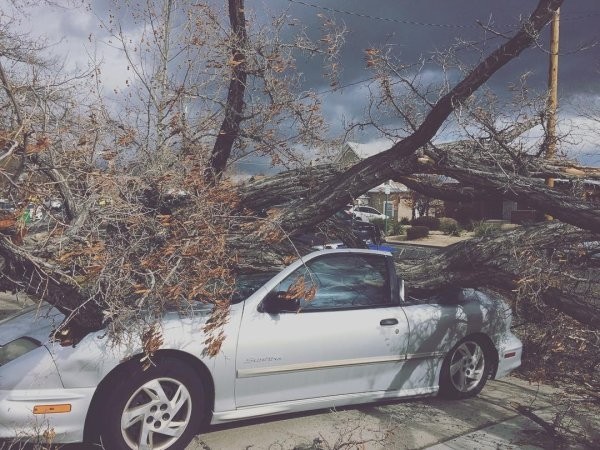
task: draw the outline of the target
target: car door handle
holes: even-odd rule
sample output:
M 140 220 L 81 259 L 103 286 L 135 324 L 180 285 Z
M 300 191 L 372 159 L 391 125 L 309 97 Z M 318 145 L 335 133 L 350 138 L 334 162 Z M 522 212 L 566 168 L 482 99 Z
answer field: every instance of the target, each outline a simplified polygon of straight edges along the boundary
M 396 325 L 398 324 L 398 320 L 394 318 L 387 318 L 389 319 L 384 319 L 380 321 L 380 325 L 383 326 L 389 326 Z

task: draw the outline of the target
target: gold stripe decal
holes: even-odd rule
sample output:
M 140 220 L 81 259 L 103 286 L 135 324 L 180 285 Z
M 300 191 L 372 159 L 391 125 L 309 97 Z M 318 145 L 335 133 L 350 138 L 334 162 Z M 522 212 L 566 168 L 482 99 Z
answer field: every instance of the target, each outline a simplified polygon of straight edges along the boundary
M 391 363 L 403 361 L 410 359 L 421 359 L 433 357 L 443 357 L 443 352 L 433 352 L 429 353 L 424 353 L 394 356 L 372 357 L 325 361 L 312 363 L 303 363 L 262 367 L 237 370 L 237 378 L 244 378 L 275 374 L 305 371 L 323 369 L 347 367 L 370 364 L 387 363 Z

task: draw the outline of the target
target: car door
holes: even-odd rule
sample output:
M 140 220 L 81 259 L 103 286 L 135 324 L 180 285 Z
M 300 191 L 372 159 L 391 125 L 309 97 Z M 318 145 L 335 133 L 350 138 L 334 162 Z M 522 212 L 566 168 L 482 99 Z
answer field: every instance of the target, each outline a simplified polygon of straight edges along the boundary
M 372 212 L 372 208 L 362 206 L 358 208 L 361 217 L 366 221 L 370 221 L 370 220 L 373 216 Z
M 236 361 L 236 405 L 240 407 L 320 397 L 393 390 L 401 388 L 393 383 L 404 361 L 408 339 L 408 330 L 406 317 L 399 303 L 397 282 L 391 261 L 384 254 L 338 251 L 314 258 L 299 267 L 279 283 L 270 293 L 295 293 L 289 307 L 274 313 L 265 312 L 263 305 L 265 298 L 258 307 L 247 305 L 241 324 Z

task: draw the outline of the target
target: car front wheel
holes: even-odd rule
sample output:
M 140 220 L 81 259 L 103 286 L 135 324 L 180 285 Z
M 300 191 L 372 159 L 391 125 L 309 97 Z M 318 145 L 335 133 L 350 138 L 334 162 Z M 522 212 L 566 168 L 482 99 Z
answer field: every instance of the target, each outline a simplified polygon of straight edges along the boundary
M 448 354 L 443 363 L 440 378 L 440 394 L 445 397 L 457 399 L 467 398 L 477 395 L 483 388 L 489 376 L 491 369 L 491 360 L 485 347 L 479 338 L 466 338 L 459 342 Z
M 106 449 L 125 450 L 143 449 L 148 450 L 184 449 L 198 432 L 204 416 L 205 409 L 202 383 L 197 374 L 181 361 L 174 358 L 156 358 L 155 364 L 145 371 L 140 364 L 131 364 L 123 375 L 105 399 L 100 436 L 100 442 Z

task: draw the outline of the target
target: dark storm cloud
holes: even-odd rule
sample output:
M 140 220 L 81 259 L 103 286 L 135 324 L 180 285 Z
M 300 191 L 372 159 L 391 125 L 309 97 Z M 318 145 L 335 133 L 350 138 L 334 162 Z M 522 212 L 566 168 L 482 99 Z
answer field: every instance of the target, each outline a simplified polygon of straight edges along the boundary
M 323 20 L 319 15 L 330 16 L 347 27 L 346 44 L 341 53 L 339 62 L 342 68 L 339 85 L 349 87 L 330 93 L 329 81 L 323 77 L 323 61 L 318 56 L 308 60 L 299 58 L 297 66 L 304 78 L 304 88 L 310 88 L 322 93 L 324 115 L 333 135 L 340 134 L 342 120 L 360 117 L 368 97 L 365 85 L 357 82 L 368 79 L 373 75 L 365 68 L 364 49 L 371 47 L 386 47 L 406 65 L 432 56 L 434 52 L 443 51 L 460 40 L 480 43 L 488 38 L 480 53 L 473 49 L 461 51 L 458 56 L 471 65 L 505 41 L 502 37 L 494 36 L 484 30 L 478 23 L 490 24 L 490 28 L 510 36 L 515 33 L 520 23 L 537 5 L 538 0 L 320 0 L 246 0 L 246 8 L 251 24 L 268 24 L 271 17 L 287 12 L 296 25 L 285 31 L 289 38 L 304 25 L 313 38 L 318 39 Z M 572 97 L 589 95 L 598 96 L 600 92 L 600 45 L 584 51 L 576 51 L 580 46 L 600 41 L 600 28 L 596 25 L 600 17 L 600 2 L 596 0 L 566 0 L 561 12 L 561 51 L 559 77 L 561 105 L 566 105 Z M 517 81 L 522 73 L 529 72 L 528 86 L 535 91 L 544 92 L 546 85 L 548 58 L 547 52 L 549 30 L 545 29 L 540 39 L 540 48 L 529 49 L 494 75 L 486 85 L 501 97 L 509 95 L 508 85 Z M 105 18 L 114 0 L 95 0 L 94 5 L 97 14 Z M 136 26 L 124 7 L 116 13 L 125 29 Z M 220 0 L 208 0 L 211 4 L 222 10 L 225 24 L 227 2 Z M 364 142 L 377 137 L 372 131 L 355 138 Z M 82 35 L 84 31 L 74 26 L 73 34 Z M 438 69 L 430 64 L 427 69 L 434 73 Z M 247 166 L 243 171 L 260 171 Z
M 329 81 L 323 77 L 322 61 L 318 58 L 298 61 L 298 69 L 304 75 L 305 87 L 323 92 L 324 115 L 333 133 L 340 133 L 342 121 L 360 117 L 366 104 L 366 88 L 354 84 L 373 75 L 365 68 L 364 53 L 365 48 L 385 46 L 406 65 L 432 56 L 434 52 L 443 51 L 459 41 L 482 43 L 487 37 L 486 45 L 479 45 L 480 53 L 472 49 L 462 51 L 458 54 L 465 63 L 473 64 L 504 42 L 504 38 L 487 33 L 478 23 L 488 24 L 492 29 L 510 36 L 515 33 L 522 19 L 526 18 L 537 5 L 538 0 L 371 0 L 263 0 L 257 1 L 247 0 L 246 8 L 264 15 L 287 11 L 301 26 L 305 26 L 313 38 L 318 38 L 322 20 L 318 15 L 332 17 L 347 27 L 346 44 L 340 56 L 341 71 L 340 86 L 351 85 L 336 92 L 329 92 Z M 559 94 L 563 105 L 568 104 L 571 98 L 581 95 L 600 95 L 600 46 L 593 46 L 587 50 L 577 51 L 580 47 L 600 42 L 600 32 L 597 23 L 600 18 L 600 2 L 596 0 L 567 0 L 561 9 L 561 52 L 559 68 Z M 518 81 L 522 73 L 528 73 L 528 88 L 541 93 L 546 89 L 548 65 L 549 26 L 540 35 L 539 46 L 524 51 L 522 55 L 495 74 L 487 84 L 500 98 L 510 96 L 508 86 Z M 370 130 L 355 138 L 364 142 L 378 137 Z M 433 72 L 440 69 L 428 64 L 427 68 Z
M 268 23 L 271 17 L 287 12 L 297 25 L 287 30 L 288 38 L 304 25 L 312 37 L 318 39 L 323 20 L 319 15 L 330 17 L 347 26 L 346 43 L 340 56 L 341 71 L 340 86 L 370 78 L 372 74 L 365 68 L 364 53 L 365 48 L 386 46 L 405 64 L 418 62 L 420 58 L 427 58 L 437 51 L 442 51 L 459 40 L 478 42 L 491 37 L 476 22 L 488 24 L 495 30 L 511 35 L 515 32 L 521 19 L 528 16 L 537 4 L 538 0 L 354 0 L 246 0 L 246 9 L 252 20 L 262 24 Z M 597 23 L 600 19 L 600 2 L 596 0 L 567 0 L 562 9 L 561 25 L 560 94 L 566 97 L 579 93 L 599 92 L 600 46 L 581 52 L 576 51 L 581 45 L 600 41 L 600 32 Z M 542 48 L 529 49 L 494 76 L 487 84 L 501 95 L 508 84 L 517 80 L 522 73 L 529 72 L 531 87 L 537 90 L 544 90 L 547 76 L 547 54 L 548 30 L 544 30 L 540 41 Z M 306 87 L 321 91 L 329 89 L 329 81 L 323 77 L 323 61 L 318 56 L 308 60 L 299 58 L 298 69 L 303 75 Z M 132 15 L 136 10 L 125 3 L 112 0 L 94 0 L 94 11 L 100 16 L 106 18 L 110 9 L 116 15 L 125 29 L 135 23 Z M 487 54 L 503 41 L 499 36 L 488 41 L 483 49 L 483 54 Z M 472 64 L 480 55 L 472 50 L 460 52 L 460 57 Z M 226 3 L 221 0 L 208 0 L 209 3 L 222 10 L 226 22 Z M 74 34 L 81 35 L 85 30 L 75 29 Z M 360 103 L 353 98 L 352 103 Z
M 316 14 L 324 14 L 346 24 L 348 30 L 346 47 L 342 53 L 343 82 L 349 83 L 370 76 L 364 65 L 363 52 L 365 48 L 386 45 L 406 63 L 416 62 L 420 57 L 429 57 L 434 51 L 443 50 L 458 40 L 478 42 L 489 36 L 476 22 L 490 24 L 493 29 L 510 35 L 514 33 L 521 19 L 528 16 L 537 4 L 537 0 L 423 0 L 378 0 L 366 2 L 362 0 L 308 0 L 300 2 L 285 0 L 262 0 L 266 10 L 279 11 L 286 9 L 317 37 L 321 21 Z M 566 2 L 562 9 L 561 32 L 561 89 L 566 93 L 572 93 L 598 86 L 598 74 L 600 58 L 600 47 L 580 52 L 574 51 L 584 44 L 600 41 L 597 23 L 600 18 L 600 3 L 596 0 L 572 0 Z M 534 83 L 543 89 L 547 71 L 547 29 L 540 39 L 541 47 L 527 50 L 518 61 L 512 63 L 491 81 L 494 86 L 505 86 L 508 80 L 513 80 L 524 71 L 533 71 Z M 300 65 L 309 85 L 325 86 L 327 81 L 319 77 L 320 60 L 316 59 Z M 487 42 L 486 53 L 502 43 L 501 37 Z M 472 61 L 478 56 L 474 52 L 463 52 L 464 59 Z M 262 3 L 247 1 L 247 8 L 257 7 Z M 353 13 L 358 15 L 330 11 L 332 9 Z M 322 8 L 314 8 L 306 4 L 316 5 Z M 384 18 L 389 20 L 379 20 L 374 17 Z

